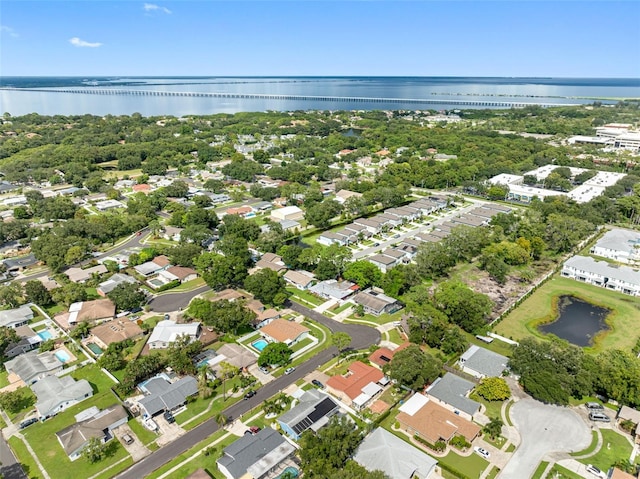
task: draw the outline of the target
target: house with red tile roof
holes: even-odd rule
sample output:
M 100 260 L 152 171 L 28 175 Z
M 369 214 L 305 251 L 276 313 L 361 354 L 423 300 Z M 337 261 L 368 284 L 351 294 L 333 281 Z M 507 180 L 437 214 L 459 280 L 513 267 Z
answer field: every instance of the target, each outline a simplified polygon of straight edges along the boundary
M 335 395 L 348 405 L 353 405 L 357 407 L 364 407 L 370 399 L 383 389 L 378 383 L 383 381 L 384 375 L 380 369 L 365 364 L 359 361 L 356 361 L 348 367 L 348 371 L 346 375 L 340 375 L 332 376 L 326 383 L 328 391 Z

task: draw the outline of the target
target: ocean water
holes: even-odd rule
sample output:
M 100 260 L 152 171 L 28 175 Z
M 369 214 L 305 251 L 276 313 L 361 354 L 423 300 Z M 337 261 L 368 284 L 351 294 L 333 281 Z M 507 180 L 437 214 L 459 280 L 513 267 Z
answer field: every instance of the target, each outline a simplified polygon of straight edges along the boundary
M 640 79 L 579 79 L 523 78 L 421 77 L 287 77 L 277 78 L 255 77 L 234 78 L 230 77 L 122 77 L 96 78 L 2 77 L 0 81 L 0 113 L 7 112 L 15 116 L 33 113 L 48 115 L 110 114 L 115 115 L 139 113 L 145 116 L 168 115 L 174 116 L 245 112 L 250 111 L 413 109 L 451 110 L 456 109 L 509 107 L 511 103 L 552 105 L 591 103 L 596 100 L 611 104 L 621 98 L 640 98 Z M 239 97 L 188 96 L 192 94 L 231 94 Z M 162 92 L 165 96 L 153 95 Z M 63 91 L 73 89 L 73 93 Z

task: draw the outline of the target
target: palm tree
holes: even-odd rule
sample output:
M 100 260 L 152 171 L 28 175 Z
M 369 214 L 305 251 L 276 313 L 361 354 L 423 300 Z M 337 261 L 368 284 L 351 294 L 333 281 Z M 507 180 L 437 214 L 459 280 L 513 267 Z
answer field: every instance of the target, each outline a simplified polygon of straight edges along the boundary
M 483 431 L 487 434 L 494 440 L 498 436 L 500 436 L 503 424 L 502 420 L 496 417 L 497 418 L 491 418 L 489 423 L 484 426 Z
M 198 368 L 198 388 L 200 397 L 203 399 L 210 397 L 213 391 L 209 385 L 208 376 L 208 365 L 204 364 Z
M 222 412 L 220 412 L 215 415 L 215 420 L 219 427 L 221 427 L 221 428 L 227 423 L 228 419 Z

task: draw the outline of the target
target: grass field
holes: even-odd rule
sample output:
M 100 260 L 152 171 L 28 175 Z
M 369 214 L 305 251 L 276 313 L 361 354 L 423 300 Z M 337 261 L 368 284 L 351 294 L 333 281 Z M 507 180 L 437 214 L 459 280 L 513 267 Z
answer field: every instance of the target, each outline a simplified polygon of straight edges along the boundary
M 555 305 L 558 297 L 564 295 L 572 295 L 596 305 L 608 308 L 611 312 L 606 320 L 611 330 L 597 336 L 593 347 L 586 348 L 595 352 L 613 348 L 625 350 L 630 350 L 635 344 L 640 334 L 640 299 L 576 281 L 556 276 L 542 286 L 494 328 L 496 333 L 517 340 L 530 336 L 546 337 L 537 330 L 537 325 L 554 320 L 556 316 Z
M 574 453 L 570 453 L 571 456 L 577 457 L 585 455 L 590 454 L 595 451 L 598 444 L 598 441 L 599 437 L 597 431 L 593 430 L 592 433 L 592 441 L 590 445 L 585 449 Z
M 602 429 L 601 433 L 603 437 L 603 441 L 602 446 L 596 454 L 590 457 L 580 460 L 583 464 L 593 464 L 601 470 L 606 472 L 618 459 L 629 460 L 632 449 L 632 445 L 626 437 L 610 429 Z

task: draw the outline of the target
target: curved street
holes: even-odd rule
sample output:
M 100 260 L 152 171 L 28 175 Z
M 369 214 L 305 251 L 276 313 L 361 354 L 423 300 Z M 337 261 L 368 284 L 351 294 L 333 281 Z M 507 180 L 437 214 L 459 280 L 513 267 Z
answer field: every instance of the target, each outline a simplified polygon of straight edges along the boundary
M 204 440 L 220 428 L 213 417 L 145 458 L 117 476 L 120 479 L 139 479 L 148 475 L 173 459 Z M 325 363 L 337 354 L 337 349 L 332 347 L 321 351 L 305 362 L 297 366 L 291 374 L 282 376 L 258 389 L 255 396 L 247 400 L 239 401 L 222 412 L 230 420 L 234 420 L 252 409 Z M 333 332 L 347 332 L 352 338 L 351 347 L 355 349 L 364 349 L 380 341 L 380 333 L 375 329 L 364 326 L 337 322 L 296 303 L 292 303 L 285 305 L 290 309 L 297 312 L 326 326 Z
M 209 286 L 206 285 L 190 291 L 178 293 L 167 293 L 158 295 L 152 298 L 149 302 L 150 311 L 163 313 L 176 311 L 182 308 L 183 309 L 187 307 L 192 298 L 198 295 L 210 290 Z

